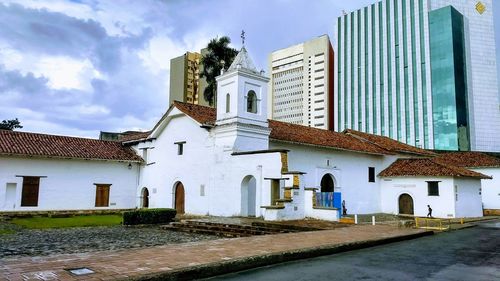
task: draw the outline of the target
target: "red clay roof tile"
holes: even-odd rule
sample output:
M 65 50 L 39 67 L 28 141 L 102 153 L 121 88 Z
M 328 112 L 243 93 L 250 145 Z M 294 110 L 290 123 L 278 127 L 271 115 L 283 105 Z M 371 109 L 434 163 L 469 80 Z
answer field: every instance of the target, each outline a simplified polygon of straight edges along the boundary
M 374 154 L 379 154 L 386 155 L 392 153 L 384 149 L 355 137 L 348 135 L 332 131 L 293 124 L 273 120 L 269 120 L 269 126 L 271 130 L 270 138 L 276 140 L 304 144 L 314 145 L 335 148 L 340 150 L 344 150 Z
M 143 160 L 130 148 L 122 146 L 120 142 L 63 136 L 14 131 L 0 130 L 0 155 L 29 156 L 34 156 L 54 158 L 72 158 L 81 159 L 104 160 L 123 161 L 142 162 Z
M 126 133 L 121 136 L 118 141 L 123 142 L 135 141 L 145 139 L 149 136 L 151 132 L 149 131 L 145 132 L 138 132 Z
M 453 152 L 449 153 L 445 153 L 437 155 L 434 159 L 441 163 L 448 164 L 460 167 L 476 168 L 485 167 L 500 167 L 500 159 L 480 152 Z
M 401 177 L 424 176 L 439 177 L 443 176 L 448 177 L 469 177 L 483 179 L 491 179 L 491 177 L 460 167 L 439 163 L 430 158 L 412 158 L 408 159 L 398 159 L 387 168 L 378 174 L 382 177 Z
M 174 104 L 179 110 L 188 115 L 199 123 L 203 125 L 214 125 L 216 120 L 216 109 L 210 107 L 198 105 L 191 104 L 177 101 L 174 101 Z
M 436 154 L 434 152 L 412 146 L 384 136 L 375 135 L 362 132 L 350 129 L 347 129 L 342 132 L 345 134 L 356 136 L 366 140 L 387 150 L 397 153 L 413 154 L 425 156 L 435 156 Z

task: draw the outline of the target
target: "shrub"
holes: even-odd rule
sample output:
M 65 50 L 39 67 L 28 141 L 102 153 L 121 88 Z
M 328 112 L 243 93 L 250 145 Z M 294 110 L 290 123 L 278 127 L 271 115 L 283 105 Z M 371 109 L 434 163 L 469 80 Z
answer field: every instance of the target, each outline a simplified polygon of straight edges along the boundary
M 123 224 L 126 225 L 151 224 L 166 223 L 170 222 L 175 218 L 176 214 L 176 210 L 167 208 L 159 208 L 155 209 L 144 209 L 132 211 L 127 211 L 123 213 Z

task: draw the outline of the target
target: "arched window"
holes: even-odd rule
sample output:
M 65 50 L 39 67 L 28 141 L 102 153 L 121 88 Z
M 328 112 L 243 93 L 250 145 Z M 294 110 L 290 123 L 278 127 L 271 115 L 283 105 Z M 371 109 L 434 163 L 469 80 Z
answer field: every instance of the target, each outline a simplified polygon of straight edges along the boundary
M 226 113 L 229 113 L 230 111 L 230 94 L 228 94 L 230 93 L 226 94 Z
M 256 93 L 252 90 L 250 90 L 247 95 L 247 112 L 253 113 L 257 113 L 257 97 Z

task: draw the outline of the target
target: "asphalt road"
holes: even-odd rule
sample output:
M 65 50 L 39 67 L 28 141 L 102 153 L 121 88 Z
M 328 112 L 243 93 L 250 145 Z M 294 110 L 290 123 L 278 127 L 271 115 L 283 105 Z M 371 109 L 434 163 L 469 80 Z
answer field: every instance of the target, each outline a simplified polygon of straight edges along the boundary
M 206 280 L 264 280 L 268 281 L 277 280 L 404 280 L 500 280 L 500 221 L 490 223 L 484 223 L 476 227 L 472 228 L 449 232 L 408 241 L 322 257 L 286 263 L 216 277 Z

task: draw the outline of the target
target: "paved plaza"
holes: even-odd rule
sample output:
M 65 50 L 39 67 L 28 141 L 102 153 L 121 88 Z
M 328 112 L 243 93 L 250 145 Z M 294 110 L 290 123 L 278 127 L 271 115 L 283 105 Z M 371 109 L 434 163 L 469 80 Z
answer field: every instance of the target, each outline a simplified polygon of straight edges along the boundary
M 7 235 L 0 235 L 0 259 L 5 258 L 24 256 L 28 257 L 37 256 L 44 256 L 58 254 L 83 253 L 98 251 L 117 250 L 149 247 L 170 244 L 175 244 L 205 240 L 218 239 L 214 236 L 208 235 L 166 231 L 162 230 L 157 226 L 139 227 L 107 226 L 91 227 L 54 228 L 52 229 L 28 229 L 9 224 L 3 223 L 15 232 Z M 0 231 L 2 226 L 0 222 Z
M 359 225 L 331 230 L 247 237 L 243 238 L 203 241 L 136 249 L 73 254 L 56 255 L 40 257 L 30 257 L 8 258 L 0 261 L 0 279 L 12 281 L 17 280 L 116 280 L 132 278 L 153 277 L 159 274 L 166 276 L 185 271 L 188 275 L 190 269 L 202 266 L 214 266 L 237 261 L 250 261 L 263 256 L 282 256 L 287 254 L 339 246 L 346 246 L 345 251 L 351 246 L 356 248 L 363 243 L 381 241 L 404 236 L 425 234 L 423 230 L 400 228 L 384 225 Z M 66 269 L 78 268 L 87 267 L 96 273 L 83 276 L 75 276 L 69 273 Z
M 282 280 L 293 281 L 316 280 L 314 281 L 333 280 L 332 276 L 337 280 L 422 280 L 449 281 L 454 280 L 483 281 L 500 280 L 500 220 L 496 221 L 481 223 L 476 227 L 443 233 L 438 235 L 366 249 L 269 266 L 221 276 L 214 277 L 213 280 L 241 281 L 261 280 L 272 281 Z

